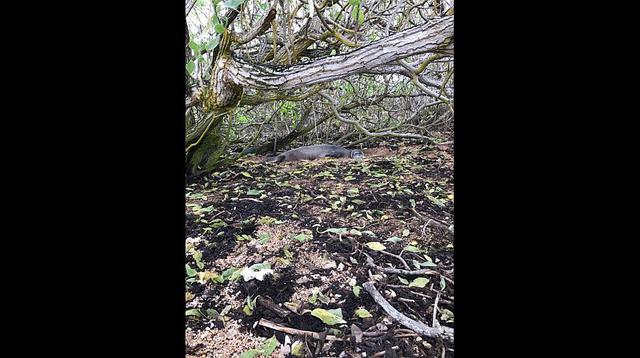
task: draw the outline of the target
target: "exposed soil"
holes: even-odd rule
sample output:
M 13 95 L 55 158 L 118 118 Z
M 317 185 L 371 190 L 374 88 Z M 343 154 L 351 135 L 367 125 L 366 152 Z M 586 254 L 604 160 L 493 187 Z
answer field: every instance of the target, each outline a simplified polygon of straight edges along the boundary
M 291 343 L 303 342 L 302 354 L 311 357 L 443 357 L 454 357 L 453 344 L 413 334 L 388 316 L 363 288 L 356 297 L 353 287 L 371 280 L 391 305 L 408 317 L 432 327 L 435 298 L 439 295 L 437 318 L 440 325 L 453 327 L 454 276 L 453 237 L 448 228 L 453 222 L 453 146 L 428 146 L 391 141 L 364 150 L 365 160 L 334 159 L 276 164 L 262 162 L 263 157 L 250 157 L 223 171 L 212 173 L 188 184 L 186 216 L 187 246 L 186 264 L 196 272 L 221 275 L 226 270 L 268 263 L 272 272 L 260 280 L 202 278 L 198 274 L 186 280 L 187 310 L 199 309 L 202 317 L 186 316 L 187 357 L 237 357 L 252 349 L 260 349 L 267 339 L 275 335 L 278 344 L 271 357 L 290 356 Z M 326 341 L 285 333 L 258 325 L 262 318 L 286 327 L 347 337 L 346 341 Z M 388 274 L 367 265 L 367 255 L 380 267 L 406 268 L 400 259 L 389 254 L 400 255 L 411 270 L 427 268 L 438 273 L 411 277 Z M 309 313 L 315 308 L 340 309 L 346 324 L 327 325 Z M 366 337 L 358 344 L 351 338 L 353 324 L 364 332 L 380 332 L 379 337 Z M 283 309 L 276 310 L 256 301 L 250 316 L 242 310 L 246 304 L 259 296 Z M 418 276 L 430 280 L 424 287 L 408 286 Z M 383 243 L 385 253 L 373 250 L 366 243 Z M 359 309 L 366 309 L 373 317 L 361 318 L 354 313 Z M 326 231 L 332 229 L 344 228 L 343 232 Z

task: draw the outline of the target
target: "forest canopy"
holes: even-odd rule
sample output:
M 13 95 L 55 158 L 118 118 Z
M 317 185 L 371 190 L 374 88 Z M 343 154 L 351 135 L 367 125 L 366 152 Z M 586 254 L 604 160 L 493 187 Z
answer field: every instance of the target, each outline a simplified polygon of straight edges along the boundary
M 454 113 L 453 76 L 453 1 L 433 0 L 226 0 L 187 0 L 185 6 L 185 78 L 186 172 L 191 175 L 206 173 L 249 154 L 260 155 L 279 150 L 295 143 L 329 143 L 352 147 L 385 138 L 396 137 L 431 143 L 441 143 L 449 140 Z

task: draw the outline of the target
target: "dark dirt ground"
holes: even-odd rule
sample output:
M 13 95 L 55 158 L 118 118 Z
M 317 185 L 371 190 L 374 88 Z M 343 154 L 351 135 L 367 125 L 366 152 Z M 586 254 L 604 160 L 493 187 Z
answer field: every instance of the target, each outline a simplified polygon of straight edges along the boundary
M 186 316 L 187 357 L 237 357 L 252 349 L 260 349 L 267 339 L 275 335 L 278 345 L 270 357 L 286 357 L 294 342 L 302 343 L 302 354 L 311 357 L 442 357 L 454 357 L 453 345 L 440 339 L 421 337 L 391 319 L 363 288 L 357 297 L 352 288 L 371 280 L 392 306 L 408 317 L 432 326 L 435 299 L 439 295 L 436 318 L 441 325 L 453 328 L 453 236 L 447 228 L 453 223 L 453 149 L 451 145 L 431 146 L 387 141 L 374 148 L 364 148 L 365 160 L 334 159 L 276 164 L 262 163 L 263 157 L 249 157 L 233 166 L 197 179 L 187 185 L 186 232 L 186 264 L 199 273 L 186 281 L 187 310 L 199 309 L 201 313 L 228 310 L 222 315 Z M 220 275 L 228 269 L 269 262 L 273 273 L 262 280 L 218 280 L 201 277 L 203 272 Z M 383 243 L 385 252 L 401 256 L 413 271 L 418 267 L 436 270 L 436 274 L 409 276 L 387 274 L 367 265 L 368 254 L 379 267 L 406 268 L 399 258 L 371 249 L 366 243 Z M 299 330 L 322 332 L 327 328 L 335 330 L 328 334 L 347 337 L 346 341 L 325 341 L 287 333 L 257 325 L 261 319 Z M 340 309 L 346 324 L 327 325 L 309 313 L 313 308 Z M 364 332 L 379 332 L 378 337 L 365 337 L 359 344 L 350 338 L 354 324 Z M 260 296 L 250 316 L 242 311 L 248 297 L 252 299 Z M 424 287 L 408 287 L 417 276 L 430 279 Z M 354 312 L 362 307 L 373 317 L 359 318 Z M 331 228 L 347 228 L 345 233 L 326 232 Z M 310 297 L 318 291 L 323 294 L 311 304 Z M 293 238 L 304 233 L 310 239 L 301 241 Z M 407 245 L 419 248 L 420 252 L 407 251 Z M 274 302 L 281 309 L 270 307 L 264 300 Z

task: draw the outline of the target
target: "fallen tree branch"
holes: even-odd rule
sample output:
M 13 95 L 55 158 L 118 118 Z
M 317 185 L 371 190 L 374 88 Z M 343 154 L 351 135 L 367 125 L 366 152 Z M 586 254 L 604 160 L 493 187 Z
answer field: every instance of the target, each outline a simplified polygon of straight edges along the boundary
M 384 251 L 379 251 L 382 253 L 392 257 L 396 258 L 401 261 L 404 267 L 408 270 L 410 270 L 410 267 L 403 258 L 399 255 L 387 252 L 383 250 Z
M 301 330 L 280 325 L 274 322 L 267 320 L 263 318 L 258 323 L 258 325 L 273 329 L 279 331 L 294 335 L 304 336 L 311 337 L 315 339 L 322 340 L 321 333 L 309 331 Z M 343 341 L 344 339 L 331 335 L 326 335 L 323 340 L 336 341 Z
M 238 198 L 239 201 L 251 201 L 259 203 L 263 203 L 264 202 L 254 198 Z
M 442 326 L 436 328 L 434 327 L 430 327 L 423 323 L 412 319 L 406 316 L 397 310 L 381 295 L 372 282 L 369 281 L 363 284 L 363 288 L 370 294 L 376 303 L 382 307 L 387 314 L 404 326 L 419 334 L 432 338 L 441 338 L 452 343 L 454 342 L 454 332 L 453 328 Z
M 432 326 L 435 327 L 439 327 L 440 325 L 438 321 L 437 320 L 438 302 L 440 298 L 441 292 L 438 292 L 435 299 L 433 311 Z

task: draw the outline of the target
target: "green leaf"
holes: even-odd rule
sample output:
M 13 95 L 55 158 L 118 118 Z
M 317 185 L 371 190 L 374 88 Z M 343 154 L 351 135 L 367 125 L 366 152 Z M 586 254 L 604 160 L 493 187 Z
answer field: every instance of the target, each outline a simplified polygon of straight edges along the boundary
M 189 43 L 189 47 L 196 53 L 198 53 L 200 49 L 200 47 L 195 41 L 191 40 Z
M 320 319 L 326 324 L 328 325 L 343 324 L 347 322 L 342 319 L 342 312 L 340 308 L 337 309 L 327 310 L 320 308 L 315 308 L 311 313 L 311 315 Z
M 236 280 L 242 275 L 240 274 L 241 270 L 242 269 L 233 267 L 226 270 L 222 273 L 222 279 L 228 281 L 232 281 L 232 282 Z
M 415 260 L 412 260 L 413 265 L 417 268 L 415 269 L 420 269 L 420 264 L 417 260 L 413 259 Z
M 407 279 L 400 277 L 398 277 L 399 281 L 404 284 L 407 285 L 409 284 L 409 281 Z
M 261 244 L 264 244 L 270 240 L 270 234 L 269 234 L 265 232 L 259 232 L 258 235 L 258 239 Z
M 352 199 L 351 201 L 356 204 L 361 205 L 366 203 L 365 201 L 358 199 Z
M 241 241 L 251 241 L 252 239 L 253 238 L 249 235 L 243 234 L 242 235 L 238 235 L 236 236 L 236 240 Z
M 386 247 L 382 244 L 378 242 L 368 242 L 367 245 L 371 250 L 377 251 L 381 251 L 386 249 Z
M 398 242 L 402 241 L 402 239 L 398 237 L 394 237 L 396 236 L 389 238 L 384 241 L 395 243 L 399 243 Z
M 214 27 L 215 31 L 220 34 L 224 33 L 225 29 L 225 26 L 223 24 L 219 23 L 218 23 L 214 25 Z
M 252 349 L 247 351 L 246 351 L 242 353 L 239 357 L 240 358 L 253 358 L 258 354 L 258 350 L 254 349 Z
M 317 300 L 318 294 L 318 292 L 314 292 L 308 299 L 308 300 L 311 304 L 315 304 Z
M 189 61 L 186 66 L 186 68 L 189 74 L 192 75 L 195 69 L 195 63 L 193 61 Z
M 352 263 L 357 264 L 358 264 L 358 261 L 352 257 L 350 256 L 349 258 Z
M 432 202 L 438 206 L 442 208 L 445 208 L 446 206 L 442 201 L 432 196 L 428 195 L 425 196 Z
M 336 234 L 342 234 L 347 232 L 347 228 L 330 228 L 325 231 L 322 233 L 330 232 Z
M 192 255 L 195 261 L 201 261 L 202 257 L 202 252 L 195 249 Z
M 424 288 L 429 281 L 429 278 L 419 277 L 415 279 L 409 284 L 409 287 L 413 287 Z
M 223 316 L 227 314 L 232 308 L 232 305 L 226 305 L 220 313 L 221 316 Z
M 321 292 L 318 292 L 318 299 L 324 304 L 328 304 L 330 301 L 330 299 Z
M 211 320 L 215 320 L 219 318 L 222 315 L 215 310 L 215 309 L 210 308 L 206 310 L 206 317 L 210 319 Z
M 222 219 L 216 218 L 210 224 L 210 226 L 214 229 L 221 228 L 219 227 L 224 227 L 227 225 Z
M 293 255 L 289 249 L 288 246 L 284 246 L 283 250 L 286 258 L 289 259 L 293 258 Z
M 451 311 L 447 309 L 441 309 L 441 314 L 440 319 L 448 323 L 454 322 L 454 313 Z
M 267 340 L 260 350 L 261 355 L 268 357 L 272 354 L 279 344 L 274 334 L 271 338 Z
M 242 175 L 246 177 L 253 178 L 253 176 L 247 172 L 241 172 Z
M 247 316 L 251 316 L 253 314 L 253 310 L 255 307 L 255 303 L 259 295 L 257 295 L 252 299 L 249 295 L 245 301 L 246 302 L 244 308 L 243 306 L 243 311 Z
M 404 249 L 406 251 L 410 252 L 419 253 L 423 251 L 419 248 L 411 245 L 407 245 Z
M 304 352 L 303 347 L 304 349 L 304 345 L 302 342 L 298 341 L 297 341 L 293 343 L 291 347 L 291 354 L 297 357 L 299 357 L 303 356 Z
M 199 309 L 190 309 L 185 312 L 185 316 L 191 316 L 202 317 L 202 314 Z
M 372 317 L 372 315 L 365 309 L 357 309 L 356 311 L 355 309 L 355 314 L 360 318 L 365 318 Z
M 243 312 L 248 316 L 251 316 L 253 314 L 253 310 L 247 305 L 246 304 L 243 308 Z
M 356 285 L 357 286 L 353 286 L 352 291 L 353 289 L 353 292 L 356 297 L 360 297 L 361 287 Z
M 206 50 L 209 51 L 213 50 L 214 48 L 218 46 L 220 38 L 218 36 L 214 36 L 205 46 Z
M 309 235 L 302 233 L 297 235 L 292 239 L 302 242 L 304 242 L 309 240 L 312 239 L 312 235 Z
M 406 230 L 403 230 L 402 235 L 404 237 L 408 236 L 410 232 L 408 229 L 404 229 Z
M 265 191 L 263 190 L 251 189 L 247 191 L 247 195 L 255 196 L 259 195 Z
M 444 277 L 441 276 L 440 279 L 440 284 L 441 290 L 444 290 L 446 287 L 446 282 L 444 278 Z
M 193 269 L 187 264 L 186 267 L 186 272 L 188 277 L 193 277 L 197 275 L 197 271 Z
M 221 283 L 224 281 L 223 277 L 216 273 L 214 272 L 206 271 L 204 272 L 199 272 L 198 274 L 201 282 L 203 283 L 209 280 L 213 282 L 216 282 Z
M 228 0 L 222 5 L 227 8 L 231 8 L 235 9 L 239 6 L 245 1 L 243 0 Z

